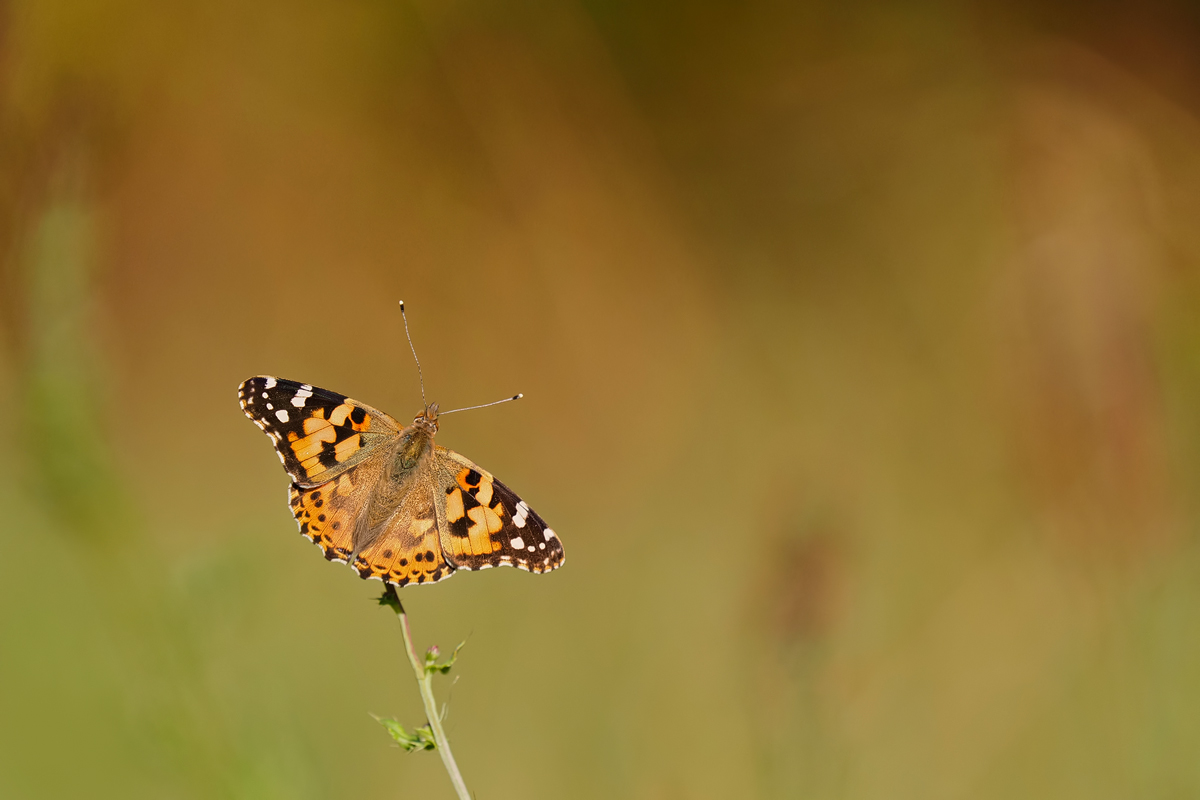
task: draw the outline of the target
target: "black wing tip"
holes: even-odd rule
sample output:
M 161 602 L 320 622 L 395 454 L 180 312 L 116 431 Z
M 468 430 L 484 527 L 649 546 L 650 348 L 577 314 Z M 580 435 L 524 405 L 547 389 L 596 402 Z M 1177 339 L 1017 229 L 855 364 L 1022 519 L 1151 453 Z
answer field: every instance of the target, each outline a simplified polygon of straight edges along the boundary
M 243 406 L 253 403 L 256 394 L 263 388 L 270 388 L 277 383 L 279 379 L 265 375 L 260 375 L 246 379 L 239 385 L 238 390 L 239 400 Z
M 257 382 L 266 383 L 270 381 L 279 381 L 279 379 L 268 375 L 258 375 L 245 379 L 239 386 L 239 391 L 244 390 Z

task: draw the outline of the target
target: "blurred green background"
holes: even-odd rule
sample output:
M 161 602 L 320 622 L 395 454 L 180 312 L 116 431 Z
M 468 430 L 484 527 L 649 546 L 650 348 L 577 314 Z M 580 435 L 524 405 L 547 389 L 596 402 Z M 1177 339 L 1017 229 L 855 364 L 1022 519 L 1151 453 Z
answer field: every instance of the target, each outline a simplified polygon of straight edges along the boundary
M 405 299 L 432 400 L 458 407 L 524 391 L 525 401 L 445 419 L 439 441 L 479 462 L 521 493 L 562 535 L 568 562 L 548 577 L 501 569 L 403 591 L 419 644 L 468 642 L 452 681 L 437 679 L 464 777 L 480 798 L 1180 798 L 1200 796 L 1200 184 L 1200 15 L 1186 4 L 939 2 L 300 2 L 10 1 L 0 20 L 0 797 L 158 798 L 451 797 L 437 756 L 399 752 L 369 714 L 424 719 L 394 617 L 373 603 L 381 588 L 323 560 L 296 532 L 271 444 L 238 411 L 235 387 L 259 372 L 325 385 L 409 420 L 421 400 L 395 301 Z

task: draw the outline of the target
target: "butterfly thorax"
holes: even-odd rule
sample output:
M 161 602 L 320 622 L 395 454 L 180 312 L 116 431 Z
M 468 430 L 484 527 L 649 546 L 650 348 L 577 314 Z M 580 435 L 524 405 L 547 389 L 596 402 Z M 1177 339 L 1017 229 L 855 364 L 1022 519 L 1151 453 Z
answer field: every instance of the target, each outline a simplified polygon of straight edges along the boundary
M 437 430 L 437 405 L 431 405 L 415 418 L 413 423 L 402 430 L 396 440 L 391 457 L 384 462 L 385 466 L 376 483 L 373 497 L 366 516 L 366 528 L 373 533 L 364 535 L 364 540 L 371 540 L 380 527 L 393 517 L 406 495 L 414 491 L 423 480 L 427 480 L 430 473 L 430 461 L 434 452 L 433 438 Z
M 422 413 L 416 416 L 412 424 L 402 431 L 394 462 L 394 471 L 400 473 L 408 472 L 418 466 L 432 451 L 434 438 L 438 429 L 438 405 L 434 403 L 426 407 Z

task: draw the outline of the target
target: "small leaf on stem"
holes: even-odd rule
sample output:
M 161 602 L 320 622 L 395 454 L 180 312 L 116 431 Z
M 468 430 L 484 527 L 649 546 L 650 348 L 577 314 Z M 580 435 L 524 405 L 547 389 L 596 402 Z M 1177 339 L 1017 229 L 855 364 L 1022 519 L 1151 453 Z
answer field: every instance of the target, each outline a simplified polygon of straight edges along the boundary
M 448 660 L 440 664 L 435 662 L 439 653 L 436 646 L 431 647 L 426 655 L 426 661 L 425 670 L 427 675 L 438 673 L 444 675 L 449 673 L 457 658 L 459 652 L 465 644 L 465 640 L 457 646 Z
M 415 729 L 410 733 L 395 719 L 374 718 L 382 724 L 399 746 L 407 752 L 412 752 L 420 750 L 436 750 L 436 741 L 429 724 Z
M 383 593 L 378 600 L 379 605 L 390 607 L 395 613 L 400 614 L 405 612 L 400 602 L 399 597 L 392 584 L 387 584 Z

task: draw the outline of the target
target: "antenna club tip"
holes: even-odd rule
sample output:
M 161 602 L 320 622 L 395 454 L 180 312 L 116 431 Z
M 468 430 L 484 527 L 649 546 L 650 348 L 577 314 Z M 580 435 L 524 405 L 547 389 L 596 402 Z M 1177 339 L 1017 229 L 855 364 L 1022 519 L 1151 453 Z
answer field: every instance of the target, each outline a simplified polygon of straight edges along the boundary
M 519 393 L 511 399 L 515 400 L 523 398 L 523 393 Z
M 400 308 L 403 310 L 405 305 L 403 300 L 400 300 L 399 303 Z

